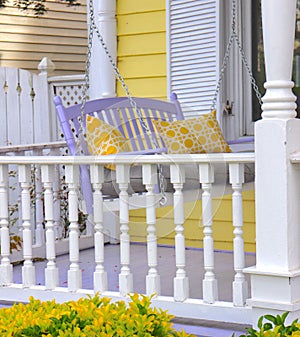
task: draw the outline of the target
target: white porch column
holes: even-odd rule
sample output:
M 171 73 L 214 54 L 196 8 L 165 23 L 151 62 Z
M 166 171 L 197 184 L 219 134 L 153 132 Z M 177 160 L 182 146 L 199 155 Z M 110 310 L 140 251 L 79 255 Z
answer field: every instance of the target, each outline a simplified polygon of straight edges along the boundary
M 251 273 L 251 282 L 252 296 L 250 303 L 253 308 L 253 324 L 257 323 L 258 317 L 267 313 L 276 314 L 291 310 L 288 320 L 292 320 L 300 315 L 300 184 L 300 169 L 290 163 L 289 157 L 292 152 L 300 150 L 300 120 L 295 119 L 296 99 L 292 92 L 293 82 L 291 82 L 293 50 L 294 46 L 295 28 L 296 0 L 262 0 L 262 14 L 266 72 L 267 82 L 265 83 L 266 93 L 263 98 L 262 115 L 263 119 L 256 123 L 255 132 L 256 174 L 256 231 L 257 259 L 256 266 L 247 270 Z
M 91 56 L 90 75 L 90 86 L 89 95 L 91 99 L 103 97 L 112 97 L 116 96 L 115 77 L 112 66 L 98 38 L 94 32 L 93 45 Z M 95 22 L 98 27 L 101 34 L 115 63 L 116 61 L 117 50 L 116 27 L 116 0 L 94 0 L 95 16 Z M 90 20 L 88 12 L 88 23 Z

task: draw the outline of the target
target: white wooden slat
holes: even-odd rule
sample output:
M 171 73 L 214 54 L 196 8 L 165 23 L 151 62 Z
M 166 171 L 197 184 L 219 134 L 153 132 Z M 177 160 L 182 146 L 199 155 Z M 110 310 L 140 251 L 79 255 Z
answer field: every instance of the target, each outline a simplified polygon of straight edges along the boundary
M 202 88 L 198 88 L 197 85 L 196 81 L 195 81 L 188 80 L 180 82 L 183 83 L 185 85 L 186 89 L 189 89 L 189 92 L 192 89 L 194 89 L 194 91 L 196 94 L 201 92 L 203 89 L 205 94 L 206 93 L 207 95 L 207 88 L 205 91 L 205 89 L 214 84 L 211 82 L 203 82 L 207 84 L 206 85 L 201 87 Z M 174 83 L 174 88 L 176 84 L 177 83 Z M 190 96 L 191 96 L 192 93 L 190 92 Z M 179 83 L 178 83 L 179 85 L 181 84 Z
M 173 58 L 173 61 L 177 61 L 179 60 L 183 61 L 186 60 L 190 60 L 190 59 L 194 60 L 198 57 L 200 57 L 205 58 L 210 56 L 209 54 L 213 52 L 214 50 L 214 48 L 210 48 L 208 47 L 204 49 L 197 46 L 198 47 L 191 47 L 191 46 L 185 49 L 183 48 L 177 50 L 178 54 L 180 54 L 180 57 L 177 57 L 179 56 Z
M 197 59 L 187 60 L 182 68 L 182 73 L 184 74 L 185 67 L 193 65 L 196 67 L 203 67 L 203 69 L 206 69 L 211 71 L 214 72 L 212 68 L 212 64 L 214 63 L 214 59 L 212 58 L 206 58 L 201 61 L 202 62 L 197 62 Z M 177 66 L 179 71 L 180 69 L 180 63 L 181 65 L 183 60 L 179 60 L 179 62 L 173 62 L 173 69 L 177 70 Z M 190 72 L 193 72 L 193 69 L 191 69 Z
M 52 118 L 55 117 L 56 119 L 56 115 L 52 116 L 51 115 L 50 101 L 48 84 L 47 75 L 46 73 L 41 73 L 38 75 L 33 75 L 32 80 L 35 96 L 33 100 L 34 126 L 34 142 L 37 143 L 50 142 L 57 139 L 57 133 L 56 128 L 53 124 Z
M 207 21 L 200 24 L 199 21 L 195 22 L 190 22 L 190 25 L 188 21 L 186 22 L 184 22 L 180 21 L 175 23 L 177 24 L 172 26 L 174 26 L 175 34 L 178 33 L 182 33 L 183 28 L 184 29 L 189 32 L 195 32 L 195 29 L 202 29 L 208 31 L 214 31 L 215 26 L 214 25 L 213 23 L 208 20 Z
M 171 4 L 172 10 L 176 13 L 180 13 L 185 14 L 187 13 L 187 9 L 198 10 L 209 11 L 212 7 L 212 1 L 178 1 L 176 2 L 172 2 Z
M 8 140 L 8 144 L 15 145 L 20 143 L 20 119 L 19 102 L 19 98 L 16 90 L 18 83 L 18 69 L 14 68 L 6 68 L 6 80 L 8 88 L 7 91 L 7 119 L 8 117 L 7 123 L 8 137 L 7 135 Z
M 7 145 L 7 106 L 5 90 L 6 76 L 6 70 L 4 67 L 0 67 L 0 114 L 1 118 L 0 129 L 0 143 L 3 147 Z
M 211 48 L 215 49 L 215 45 L 212 40 L 213 39 L 209 37 L 209 38 L 198 41 L 194 44 L 190 43 L 189 39 L 185 41 L 181 40 L 179 44 L 178 42 L 178 47 L 176 44 L 176 40 L 173 41 L 174 51 L 175 52 L 182 52 L 182 50 L 185 50 L 185 47 L 190 49 L 191 50 L 202 50 L 203 48 L 207 49 L 211 49 Z
M 33 87 L 33 74 L 25 70 L 19 69 L 19 84 L 20 92 L 19 96 L 20 102 L 20 135 L 21 139 L 19 144 L 30 144 L 35 143 L 34 134 L 34 127 L 35 129 L 34 120 L 34 115 L 33 102 L 31 96 L 31 91 Z
M 189 80 L 188 78 L 187 80 L 183 75 L 184 74 L 179 73 L 178 77 L 177 75 L 177 80 L 173 82 L 175 86 L 175 84 L 177 81 L 179 85 L 183 81 L 187 81 L 184 83 L 191 83 L 196 80 L 197 82 L 200 78 L 202 79 L 206 78 L 207 79 L 211 79 L 214 75 L 214 73 L 212 73 L 209 71 L 204 72 L 198 71 L 196 71 L 192 73 L 191 72 Z
M 177 30 L 177 32 L 175 28 L 173 33 L 175 34 L 176 31 L 176 35 L 173 35 L 171 38 L 172 39 L 177 39 L 186 37 L 190 35 L 190 36 L 194 37 L 198 37 L 200 40 L 201 38 L 203 39 L 206 35 L 203 34 L 213 34 L 214 32 L 215 31 L 211 28 L 209 28 L 205 29 L 205 28 L 201 31 L 201 35 L 199 37 L 200 32 L 199 31 L 195 29 L 189 30 L 189 35 L 186 34 L 186 33 L 185 29 Z

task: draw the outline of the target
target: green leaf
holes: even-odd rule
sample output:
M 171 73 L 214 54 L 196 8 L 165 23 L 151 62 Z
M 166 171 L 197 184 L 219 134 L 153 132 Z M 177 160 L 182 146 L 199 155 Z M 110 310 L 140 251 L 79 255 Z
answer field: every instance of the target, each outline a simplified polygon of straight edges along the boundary
M 274 326 L 270 323 L 265 323 L 263 327 L 264 331 L 267 331 L 272 329 L 273 327 Z
M 276 315 L 276 325 L 282 325 L 283 323 L 283 321 L 280 315 Z
M 270 321 L 275 324 L 277 324 L 277 321 L 275 316 L 271 315 L 264 315 L 264 318 Z
M 257 325 L 260 330 L 262 326 L 262 322 L 264 318 L 264 316 L 261 316 L 258 321 L 258 324 Z
M 282 323 L 284 323 L 289 313 L 290 312 L 287 312 L 283 313 L 281 317 L 282 321 Z

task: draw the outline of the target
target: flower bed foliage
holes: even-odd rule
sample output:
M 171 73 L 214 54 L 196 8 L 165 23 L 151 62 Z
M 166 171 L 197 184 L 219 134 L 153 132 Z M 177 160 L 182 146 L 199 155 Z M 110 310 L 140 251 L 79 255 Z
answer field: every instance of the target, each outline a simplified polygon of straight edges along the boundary
M 238 337 L 284 337 L 289 336 L 296 337 L 296 336 L 300 337 L 300 324 L 298 323 L 298 319 L 294 320 L 290 325 L 285 325 L 285 321 L 288 315 L 288 312 L 284 313 L 284 314 L 275 316 L 271 315 L 265 315 L 261 317 L 258 321 L 257 325 L 258 329 L 257 330 L 253 328 L 247 329 L 247 333 L 245 335 L 241 335 Z
M 107 297 L 101 298 L 96 295 L 94 297 L 82 298 L 77 301 L 72 301 L 60 304 L 55 302 L 55 300 L 42 302 L 31 297 L 29 304 L 16 304 L 9 308 L 2 308 L 0 311 L 0 336 L 11 337 L 94 337 L 125 337 L 129 336 L 142 337 L 159 336 L 164 337 L 173 336 L 177 337 L 192 336 L 183 331 L 179 332 L 172 328 L 171 318 L 174 318 L 165 311 L 151 307 L 151 298 L 135 294 L 131 296 L 131 300 L 127 306 L 124 301 L 112 302 Z

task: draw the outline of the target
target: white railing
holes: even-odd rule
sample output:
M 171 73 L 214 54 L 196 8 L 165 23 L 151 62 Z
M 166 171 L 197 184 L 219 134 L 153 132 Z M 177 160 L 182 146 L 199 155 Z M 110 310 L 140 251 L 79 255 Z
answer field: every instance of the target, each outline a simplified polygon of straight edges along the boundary
M 76 298 L 99 291 L 103 295 L 115 298 L 125 298 L 128 293 L 135 291 L 132 281 L 133 277 L 130 261 L 130 239 L 129 230 L 130 224 L 128 196 L 128 169 L 130 165 L 138 163 L 143 166 L 143 183 L 146 187 L 147 259 L 148 273 L 145 280 L 147 295 L 157 294 L 152 303 L 168 310 L 176 316 L 216 320 L 249 324 L 251 320 L 251 308 L 247 306 L 247 285 L 243 270 L 245 265 L 243 233 L 242 190 L 244 179 L 244 164 L 254 163 L 254 153 L 241 154 L 181 155 L 118 156 L 88 157 L 48 156 L 0 156 L 0 208 L 1 240 L 1 261 L 0 270 L 1 300 L 27 302 L 29 294 L 42 299 L 56 298 L 60 301 Z M 213 165 L 219 163 L 226 164 L 229 168 L 229 183 L 232 193 L 234 265 L 233 296 L 230 302 L 218 302 L 218 288 L 223 286 L 216 277 L 214 262 L 214 238 L 212 226 L 212 189 L 214 185 L 214 176 Z M 199 191 L 202 198 L 202 211 L 199 209 L 199 219 L 202 212 L 204 238 L 203 242 L 204 258 L 203 262 L 204 274 L 202 299 L 189 298 L 189 276 L 186 270 L 186 256 L 184 228 L 184 192 L 185 176 L 190 173 L 184 171 L 184 164 L 192 164 L 199 168 L 199 181 L 203 189 Z M 158 270 L 156 223 L 156 215 L 157 199 L 154 193 L 156 181 L 157 164 L 170 165 L 171 182 L 175 191 L 172 196 L 174 207 L 175 253 L 175 262 L 176 274 L 174 278 L 174 293 L 171 297 L 160 294 L 160 276 Z M 119 292 L 109 291 L 107 283 L 107 270 L 105 269 L 103 220 L 104 202 L 101 190 L 104 177 L 104 163 L 113 163 L 117 165 L 117 183 L 119 187 L 120 255 Z M 89 277 L 94 280 L 93 290 L 82 289 L 82 273 L 80 266 L 78 211 L 79 164 L 90 164 L 91 180 L 93 188 L 94 212 L 93 216 L 94 226 L 95 269 Z M 69 264 L 67 287 L 58 287 L 58 275 L 60 271 L 56 263 L 57 254 L 56 249 L 55 220 L 54 209 L 55 169 L 57 165 L 65 167 L 66 182 L 68 187 L 69 221 Z M 32 165 L 39 165 L 41 169 L 42 193 L 44 202 L 43 221 L 45 225 L 46 251 L 45 284 L 37 285 L 32 251 L 31 200 L 30 192 L 31 184 L 30 170 Z M 10 164 L 17 166 L 19 184 L 21 189 L 23 253 L 22 279 L 21 284 L 14 283 L 14 269 L 11 263 L 10 242 L 10 230 L 8 218 L 8 173 Z

